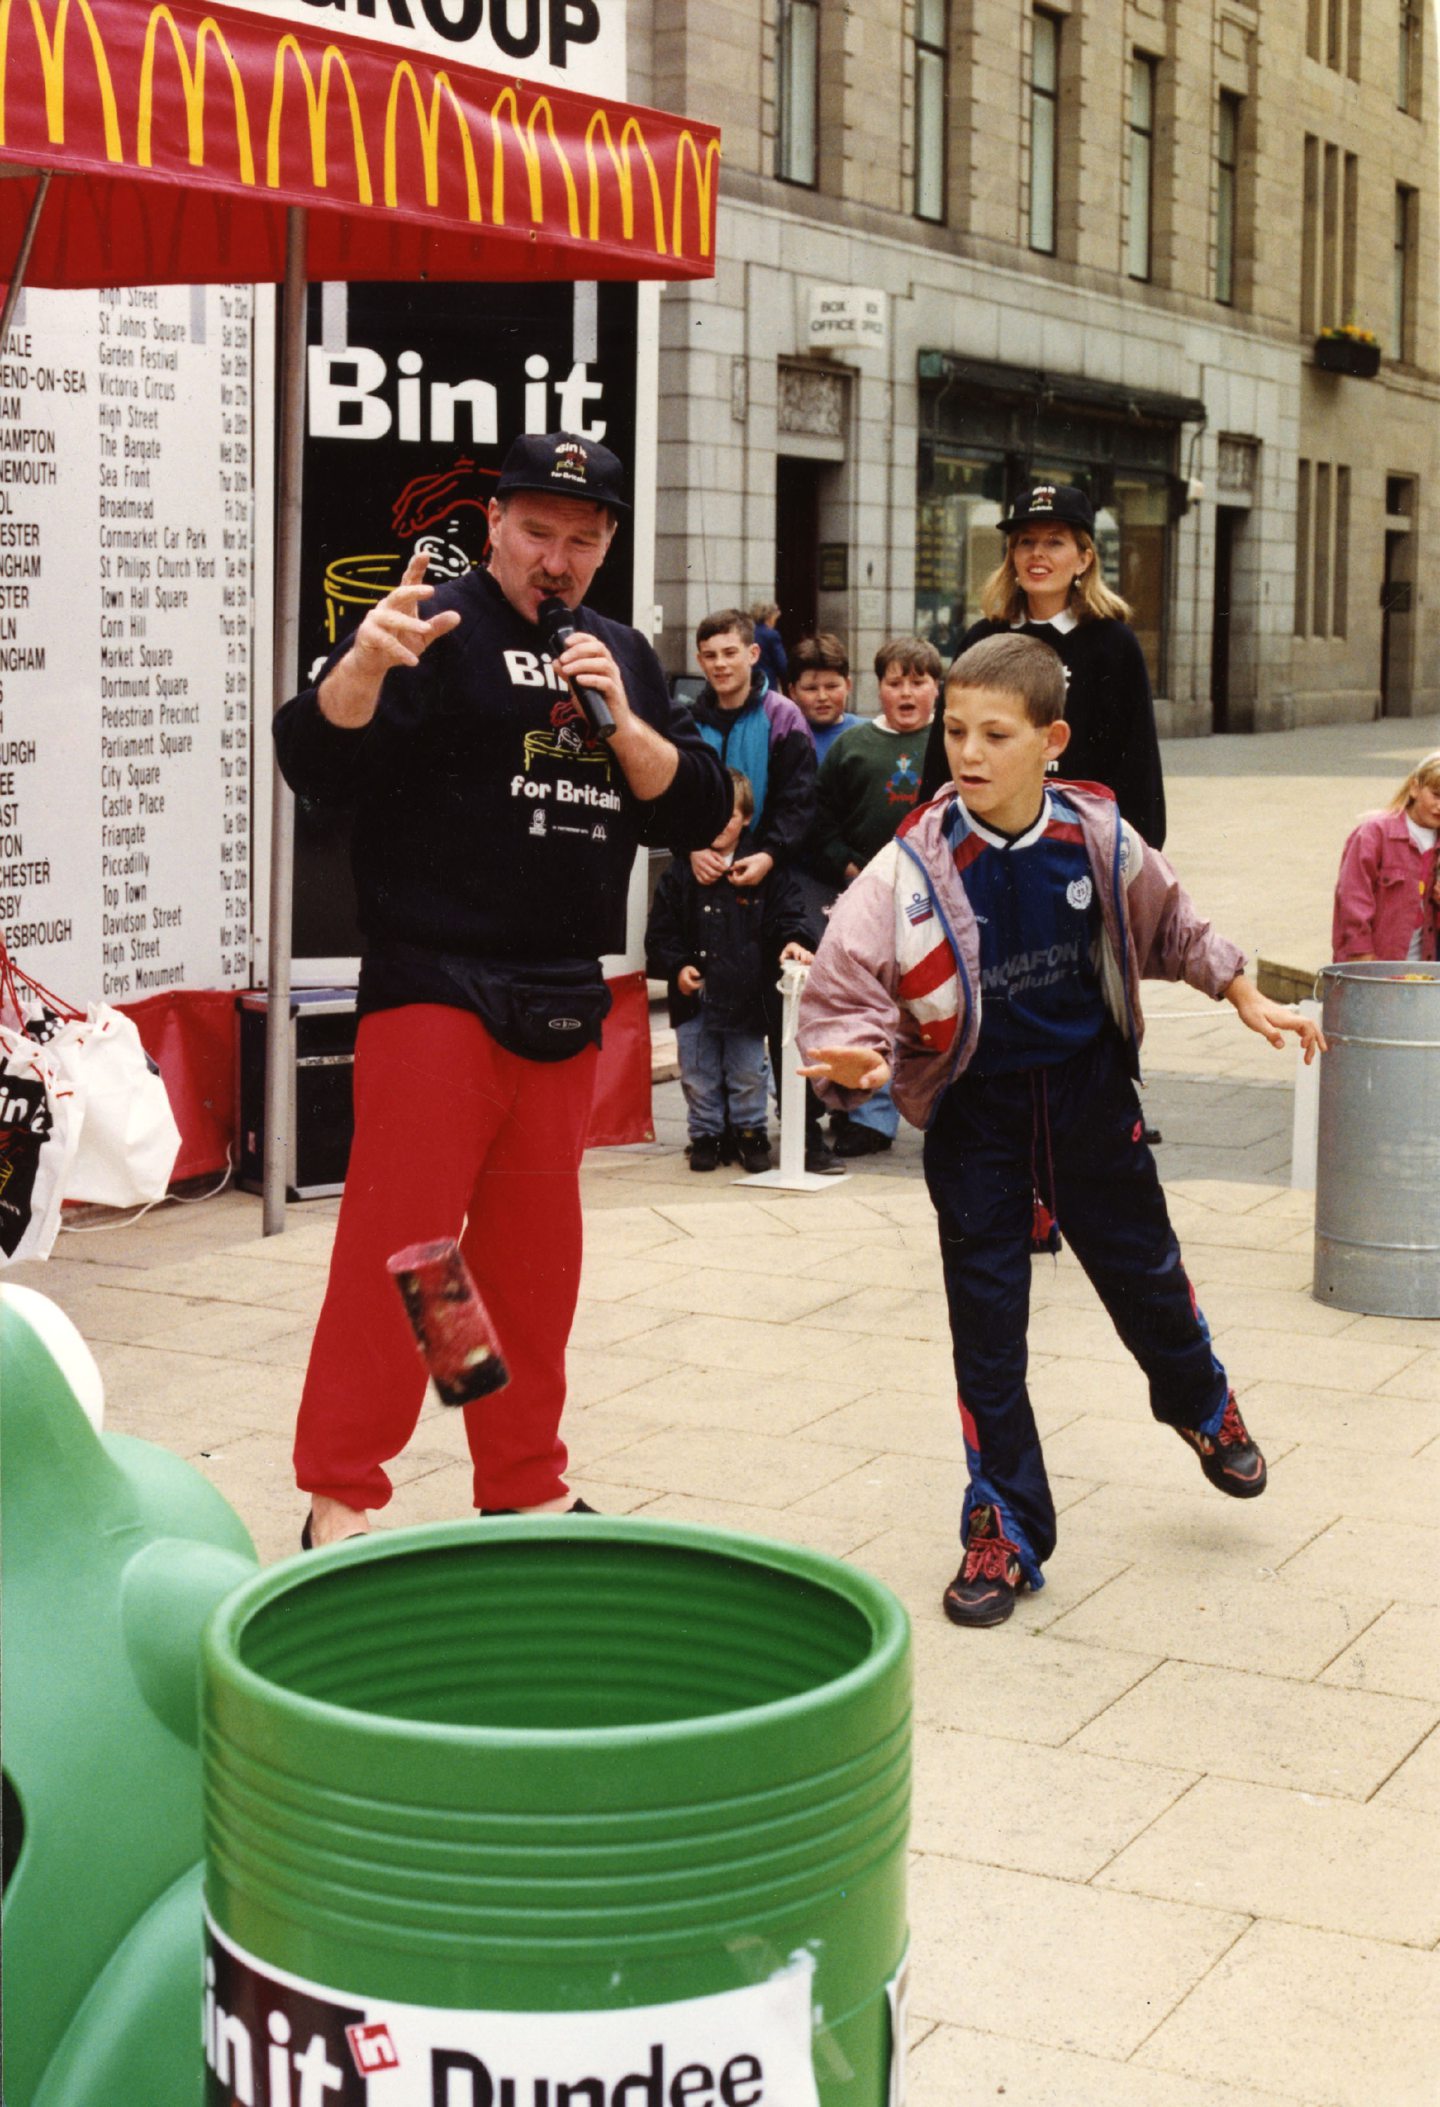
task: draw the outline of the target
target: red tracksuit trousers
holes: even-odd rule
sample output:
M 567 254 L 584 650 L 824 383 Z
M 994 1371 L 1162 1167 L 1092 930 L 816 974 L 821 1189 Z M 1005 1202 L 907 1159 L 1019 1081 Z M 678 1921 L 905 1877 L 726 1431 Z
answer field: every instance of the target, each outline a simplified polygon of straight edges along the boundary
M 565 1352 L 578 1292 L 582 1244 L 578 1174 L 594 1089 L 597 1049 L 548 1065 L 505 1052 L 473 1014 L 451 1007 L 416 1004 L 369 1014 L 359 1024 L 355 1065 L 355 1131 L 323 1307 L 311 1351 L 297 1425 L 295 1463 L 298 1486 L 360 1509 L 384 1506 L 393 1492 L 384 1464 L 406 1447 L 425 1397 L 425 1371 L 386 1260 L 406 1244 L 456 1235 L 498 1335 L 511 1378 L 508 1387 L 463 1409 L 474 1470 L 474 1505 L 489 1508 L 532 1507 L 565 1494 L 566 1448 L 558 1433 L 565 1399 Z

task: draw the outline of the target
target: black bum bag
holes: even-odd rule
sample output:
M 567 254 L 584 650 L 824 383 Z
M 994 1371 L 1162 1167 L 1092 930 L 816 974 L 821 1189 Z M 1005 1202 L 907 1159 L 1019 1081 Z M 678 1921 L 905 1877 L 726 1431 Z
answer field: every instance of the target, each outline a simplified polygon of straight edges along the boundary
M 613 999 L 594 960 L 525 961 L 485 961 L 423 951 L 416 947 L 390 943 L 363 961 L 358 1006 L 361 1013 L 413 1003 L 437 1003 L 473 1012 L 502 1049 L 536 1062 L 560 1062 L 601 1041 L 603 1023 Z

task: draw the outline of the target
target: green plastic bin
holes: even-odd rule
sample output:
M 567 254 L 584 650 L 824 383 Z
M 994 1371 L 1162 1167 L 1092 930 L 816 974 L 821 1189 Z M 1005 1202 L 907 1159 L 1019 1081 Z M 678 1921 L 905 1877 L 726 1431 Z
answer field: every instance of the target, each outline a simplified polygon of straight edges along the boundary
M 911 1711 L 908 1619 L 893 1594 L 866 1574 L 810 1551 L 694 1527 L 606 1519 L 513 1519 L 383 1534 L 268 1571 L 227 1598 L 207 1628 L 202 1674 L 208 1940 L 203 2032 L 210 2107 L 241 2097 L 269 2107 L 555 2107 L 887 2107 L 902 2016 Z

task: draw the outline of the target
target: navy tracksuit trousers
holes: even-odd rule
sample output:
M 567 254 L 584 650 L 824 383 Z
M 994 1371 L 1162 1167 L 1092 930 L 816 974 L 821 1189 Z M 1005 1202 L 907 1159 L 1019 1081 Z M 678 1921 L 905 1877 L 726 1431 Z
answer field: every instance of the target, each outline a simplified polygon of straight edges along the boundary
M 1053 1213 L 1122 1338 L 1149 1379 L 1151 1410 L 1163 1424 L 1218 1431 L 1229 1387 L 1186 1275 L 1119 1037 L 1110 1029 L 1062 1064 L 988 1077 L 964 1074 L 946 1091 L 924 1142 L 926 1182 L 936 1208 L 969 1475 L 961 1523 L 962 1539 L 976 1505 L 995 1504 L 1032 1588 L 1043 1584 L 1040 1568 L 1055 1548 L 1056 1517 L 1026 1382 L 1033 1203 L 1037 1191 Z

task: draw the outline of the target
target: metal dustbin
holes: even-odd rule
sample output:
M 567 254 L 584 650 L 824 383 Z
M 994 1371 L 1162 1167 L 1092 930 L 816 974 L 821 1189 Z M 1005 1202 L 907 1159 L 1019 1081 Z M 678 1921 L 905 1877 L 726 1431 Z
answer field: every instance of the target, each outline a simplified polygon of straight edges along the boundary
M 1440 963 L 1365 961 L 1336 964 L 1322 970 L 1323 1027 L 1330 1049 L 1321 1062 L 1313 1289 L 1315 1299 L 1349 1311 L 1440 1320 Z
M 906 1612 L 880 1582 L 818 1553 L 697 1527 L 599 1518 L 491 1520 L 388 1533 L 272 1569 L 228 1597 L 208 1626 L 203 1662 L 207 1936 L 203 2033 L 208 2107 L 287 2107 L 319 2098 L 340 2107 L 887 2107 L 904 2024 L 905 1860 L 910 1778 L 910 1647 Z

